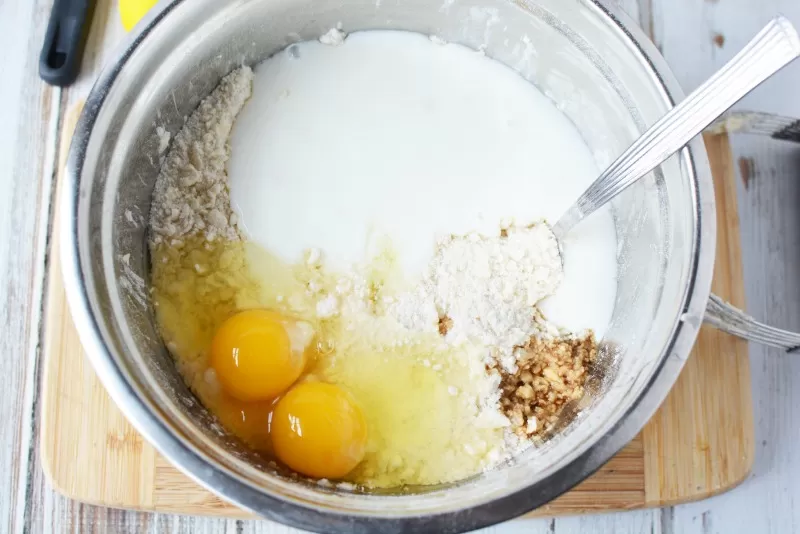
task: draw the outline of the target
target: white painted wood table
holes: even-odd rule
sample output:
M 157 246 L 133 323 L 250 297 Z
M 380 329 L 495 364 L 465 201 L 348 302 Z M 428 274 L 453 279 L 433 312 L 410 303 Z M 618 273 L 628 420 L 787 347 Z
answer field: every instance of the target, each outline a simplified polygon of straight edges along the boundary
M 38 56 L 52 0 L 0 0 L 0 49 L 4 52 L 0 79 L 0 273 L 0 425 L 0 532 L 174 532 L 289 533 L 298 531 L 264 521 L 219 520 L 110 510 L 69 501 L 52 491 L 43 476 L 38 448 L 40 362 L 39 347 L 43 282 L 58 133 L 65 111 L 85 96 L 107 53 L 97 51 L 104 32 L 122 32 L 116 8 L 102 9 L 94 14 L 106 22 L 91 34 L 79 83 L 64 91 L 43 85 L 37 78 Z M 483 531 L 495 533 L 639 533 L 782 533 L 800 532 L 800 376 L 800 356 L 784 356 L 777 350 L 751 345 L 751 353 L 756 432 L 756 462 L 751 477 L 738 488 L 709 500 L 669 508 L 591 516 L 517 521 Z M 740 167 L 737 174 L 748 312 L 775 325 L 800 331 L 800 146 L 761 138 L 742 136 L 733 138 L 734 152 Z M 623 7 L 652 36 L 686 90 L 691 90 L 727 60 L 775 13 L 782 12 L 800 27 L 800 0 L 622 0 Z M 800 117 L 800 63 L 793 65 L 746 98 L 738 107 Z

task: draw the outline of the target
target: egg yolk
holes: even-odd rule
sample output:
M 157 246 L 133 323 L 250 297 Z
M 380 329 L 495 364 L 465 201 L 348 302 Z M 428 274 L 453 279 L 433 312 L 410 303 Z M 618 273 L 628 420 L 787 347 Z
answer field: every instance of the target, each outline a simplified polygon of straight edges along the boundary
M 254 450 L 274 457 L 269 432 L 269 417 L 274 406 L 270 401 L 251 403 L 243 402 L 226 395 L 221 395 L 217 401 L 215 414 L 226 428 L 230 430 Z
M 305 350 L 311 339 L 298 343 L 296 333 L 299 323 L 289 320 L 278 313 L 265 310 L 246 310 L 228 318 L 216 331 L 210 347 L 210 362 L 224 391 L 236 399 L 247 402 L 263 401 L 273 399 L 288 389 L 298 378 L 304 369 L 306 361 Z
M 362 411 L 353 397 L 338 386 L 317 382 L 307 382 L 295 386 L 278 401 L 272 416 L 270 431 L 274 452 L 278 459 L 296 472 L 315 478 L 341 478 L 354 469 L 364 457 L 367 438 L 367 426 Z

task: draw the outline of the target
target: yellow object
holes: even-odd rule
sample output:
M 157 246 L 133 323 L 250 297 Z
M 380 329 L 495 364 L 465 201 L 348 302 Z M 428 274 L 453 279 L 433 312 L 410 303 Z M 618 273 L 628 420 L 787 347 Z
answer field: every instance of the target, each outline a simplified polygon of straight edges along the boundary
M 317 382 L 306 382 L 293 388 L 278 402 L 273 414 L 270 430 L 274 451 L 278 459 L 295 471 L 311 477 L 337 479 L 345 476 L 360 463 L 366 453 L 367 425 L 360 407 L 349 393 L 335 385 Z
M 273 407 L 273 401 L 250 403 L 243 402 L 227 395 L 220 395 L 213 404 L 214 413 L 227 429 L 236 435 L 254 450 L 274 456 L 269 435 L 269 417 Z
M 298 379 L 304 368 L 306 360 L 304 350 L 293 350 L 289 334 L 285 325 L 287 320 L 278 313 L 264 310 L 247 310 L 228 318 L 217 330 L 212 340 L 210 351 L 210 363 L 224 391 L 236 399 L 247 402 L 262 401 L 273 399 L 283 393 Z
M 155 6 L 158 0 L 120 0 L 119 5 L 120 18 L 126 31 L 130 31 L 146 14 L 153 6 Z

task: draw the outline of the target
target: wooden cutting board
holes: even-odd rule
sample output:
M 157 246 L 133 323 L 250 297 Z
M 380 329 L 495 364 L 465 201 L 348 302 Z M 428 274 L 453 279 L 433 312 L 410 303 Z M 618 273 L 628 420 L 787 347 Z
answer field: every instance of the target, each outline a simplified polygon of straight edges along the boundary
M 667 400 L 640 435 L 594 475 L 559 498 L 530 514 L 536 516 L 587 513 L 674 504 L 708 497 L 738 485 L 750 472 L 754 454 L 750 375 L 747 343 L 704 326 L 689 360 Z M 43 408 L 40 449 L 45 471 L 55 488 L 68 497 L 97 505 L 172 513 L 246 517 L 250 514 L 218 498 L 178 471 L 134 430 L 108 396 L 85 357 L 66 304 L 58 252 L 58 231 L 55 223 L 50 246 L 43 351 Z M 735 177 L 727 136 L 714 136 L 705 139 L 715 180 L 718 226 L 717 258 L 713 286 L 715 293 L 744 308 L 744 298 Z M 79 110 L 73 110 L 65 119 L 60 154 L 64 158 Z

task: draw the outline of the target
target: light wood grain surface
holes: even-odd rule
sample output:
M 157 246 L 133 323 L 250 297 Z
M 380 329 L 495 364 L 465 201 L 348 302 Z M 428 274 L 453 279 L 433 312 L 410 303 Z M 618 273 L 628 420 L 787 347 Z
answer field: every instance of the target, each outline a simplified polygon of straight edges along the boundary
M 0 116 L 0 263 L 0 345 L 0 385 L 0 532 L 211 532 L 289 534 L 297 531 L 263 521 L 241 521 L 119 511 L 70 502 L 53 492 L 43 477 L 37 446 L 41 408 L 39 402 L 39 335 L 48 232 L 58 133 L 65 111 L 86 95 L 106 53 L 98 44 L 121 35 L 115 6 L 100 2 L 94 17 L 107 22 L 93 26 L 82 75 L 77 84 L 65 91 L 45 87 L 37 78 L 37 58 L 52 0 L 0 1 L 0 49 L 5 52 L 0 97 L 4 109 Z M 783 356 L 779 351 L 752 345 L 750 349 L 756 434 L 756 460 L 752 475 L 738 489 L 698 503 L 653 510 L 517 522 L 484 530 L 488 533 L 625 533 L 800 532 L 800 358 Z M 749 313 L 778 326 L 800 330 L 800 147 L 743 135 L 733 140 L 741 223 L 746 298 Z M 695 87 L 726 60 L 774 14 L 780 11 L 800 26 L 800 3 L 796 0 L 622 0 L 622 6 L 652 35 L 686 91 Z M 792 65 L 749 96 L 737 107 L 800 116 L 800 65 Z

